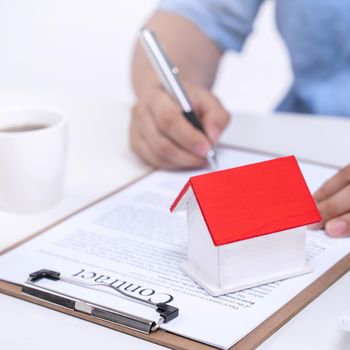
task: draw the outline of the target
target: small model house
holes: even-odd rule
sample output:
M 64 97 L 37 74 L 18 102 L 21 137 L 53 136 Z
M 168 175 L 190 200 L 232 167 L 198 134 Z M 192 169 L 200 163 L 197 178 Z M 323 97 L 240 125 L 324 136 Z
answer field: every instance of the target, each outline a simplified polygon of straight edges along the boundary
M 305 273 L 311 270 L 305 263 L 306 232 L 302 226 L 320 221 L 319 213 L 294 156 L 290 156 L 253 164 L 191 177 L 170 208 L 171 212 L 186 209 L 189 235 L 188 248 L 188 261 L 182 265 L 182 269 L 195 281 L 212 295 L 216 296 Z

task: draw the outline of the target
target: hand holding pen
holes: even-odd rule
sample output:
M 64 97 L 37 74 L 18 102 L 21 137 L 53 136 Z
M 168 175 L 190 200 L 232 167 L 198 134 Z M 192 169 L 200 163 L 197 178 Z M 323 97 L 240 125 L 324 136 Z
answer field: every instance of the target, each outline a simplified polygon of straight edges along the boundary
M 215 152 L 213 145 L 217 140 L 219 135 L 226 125 L 229 118 L 227 113 L 216 98 L 207 90 L 198 86 L 186 84 L 186 92 L 177 76 L 177 71 L 163 51 L 160 58 L 164 57 L 166 64 L 163 68 L 163 74 L 160 66 L 162 62 L 159 58 L 154 58 L 160 45 L 157 41 L 157 47 L 150 50 L 154 37 L 151 32 L 143 29 L 143 43 L 155 70 L 159 76 L 158 85 L 150 84 L 133 111 L 133 119 L 131 127 L 131 143 L 134 149 L 140 156 L 153 165 L 164 168 L 181 168 L 198 167 L 209 163 L 215 166 Z M 171 76 L 166 77 L 167 67 L 171 71 Z M 148 38 L 148 44 L 144 44 Z

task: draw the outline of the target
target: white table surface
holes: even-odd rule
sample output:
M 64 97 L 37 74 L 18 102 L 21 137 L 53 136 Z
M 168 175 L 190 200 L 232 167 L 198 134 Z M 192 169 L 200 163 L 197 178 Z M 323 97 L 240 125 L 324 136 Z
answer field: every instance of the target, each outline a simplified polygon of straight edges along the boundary
M 107 104 L 81 106 L 73 108 L 74 102 L 62 103 L 62 107 L 67 113 L 70 120 L 69 155 L 67 170 L 65 193 L 61 203 L 49 211 L 33 215 L 16 215 L 0 211 L 0 250 L 33 233 L 146 172 L 149 168 L 134 156 L 128 147 L 128 126 L 130 114 L 127 105 Z M 22 347 L 28 349 L 45 349 L 48 345 L 51 350 L 67 348 L 93 350 L 97 348 L 134 349 L 164 349 L 163 347 L 69 316 L 10 297 L 0 294 L 0 348 L 6 350 L 18 349 Z M 223 141 L 239 146 L 252 147 L 267 151 L 273 151 L 282 154 L 295 154 L 300 157 L 326 162 L 339 166 L 347 164 L 350 160 L 350 121 L 343 119 L 318 118 L 294 116 L 244 116 L 238 113 L 223 136 Z M 350 273 L 348 273 L 259 347 L 260 349 L 281 350 L 296 349 L 341 350 L 350 349 L 350 334 L 341 330 L 339 326 L 340 317 L 350 302 Z

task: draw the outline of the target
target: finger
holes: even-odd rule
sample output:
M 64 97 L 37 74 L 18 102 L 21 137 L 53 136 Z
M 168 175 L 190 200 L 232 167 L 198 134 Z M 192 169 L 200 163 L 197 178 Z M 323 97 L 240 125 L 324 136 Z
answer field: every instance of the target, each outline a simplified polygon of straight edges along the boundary
M 137 111 L 138 117 L 138 125 L 139 133 L 143 141 L 143 149 L 139 151 L 148 159 L 151 159 L 149 153 L 153 154 L 152 161 L 159 167 L 170 169 L 181 168 L 190 168 L 203 166 L 205 163 L 203 158 L 192 154 L 184 150 L 160 133 L 156 126 L 153 119 L 150 115 L 146 108 L 141 108 Z
M 225 128 L 228 124 L 230 120 L 230 116 L 226 109 L 222 105 L 221 103 L 209 90 L 200 89 L 195 92 L 194 103 L 195 108 L 198 113 L 201 117 L 201 120 L 206 131 L 212 142 L 215 143 L 217 142 L 219 137 Z
M 205 162 L 204 158 L 195 155 L 185 150 L 180 147 L 170 139 L 166 137 L 161 133 L 160 134 L 154 122 L 151 122 L 153 118 L 147 114 L 149 117 L 147 121 L 142 125 L 140 123 L 141 129 L 141 133 L 146 142 L 153 153 L 158 155 L 158 158 L 162 160 L 166 167 L 171 169 L 178 168 L 190 168 L 203 166 Z
M 204 157 L 206 156 L 210 147 L 210 144 L 205 135 L 188 122 L 183 115 L 181 110 L 168 94 L 164 91 L 160 90 L 155 91 L 147 99 L 148 101 L 152 101 L 152 103 L 146 103 L 151 115 L 154 119 L 158 130 L 166 137 L 170 139 L 180 147 L 194 154 Z
M 322 219 L 324 223 L 334 218 L 344 214 L 350 211 L 350 185 L 348 185 L 333 195 L 322 201 L 318 204 L 318 208 L 320 212 Z
M 130 130 L 130 144 L 133 151 L 141 158 L 150 165 L 154 167 L 159 167 L 163 168 L 166 166 L 162 164 L 162 161 L 157 155 L 150 151 L 148 146 L 145 141 L 142 135 L 138 126 L 138 117 L 136 117 L 137 112 L 135 111 L 139 108 L 133 108 L 133 118 L 131 119 Z
M 348 213 L 338 217 L 327 222 L 325 227 L 326 233 L 330 235 L 331 236 L 337 237 L 341 237 L 350 236 L 350 213 Z
M 152 152 L 148 151 L 148 146 L 147 144 L 141 135 L 138 135 L 138 140 L 137 144 L 134 145 L 133 150 L 147 163 L 153 167 L 158 168 L 167 169 L 168 165 L 163 163 L 163 160 L 158 157 L 158 155 L 157 155 Z
M 323 184 L 320 189 L 317 190 L 314 194 L 314 198 L 316 202 L 320 202 L 328 198 L 333 195 L 337 192 L 339 191 L 348 184 L 350 183 L 350 165 L 348 165 L 348 166 L 342 169 L 334 176 Z

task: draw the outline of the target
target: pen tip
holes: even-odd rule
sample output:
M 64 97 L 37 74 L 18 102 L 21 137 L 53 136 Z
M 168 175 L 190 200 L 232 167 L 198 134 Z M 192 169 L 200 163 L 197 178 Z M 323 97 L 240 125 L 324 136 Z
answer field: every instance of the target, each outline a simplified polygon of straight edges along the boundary
M 212 147 L 208 152 L 206 158 L 207 161 L 211 169 L 216 170 L 217 170 L 218 166 L 217 162 L 216 153 L 214 149 Z

